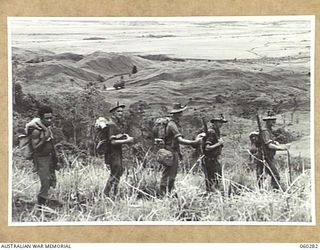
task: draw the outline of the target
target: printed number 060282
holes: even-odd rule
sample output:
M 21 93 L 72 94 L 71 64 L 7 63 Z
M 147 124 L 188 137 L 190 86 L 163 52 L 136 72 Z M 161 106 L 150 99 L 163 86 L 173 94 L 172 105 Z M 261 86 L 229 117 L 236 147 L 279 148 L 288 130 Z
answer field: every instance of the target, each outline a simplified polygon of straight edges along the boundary
M 300 248 L 305 249 L 318 249 L 318 244 L 300 244 Z

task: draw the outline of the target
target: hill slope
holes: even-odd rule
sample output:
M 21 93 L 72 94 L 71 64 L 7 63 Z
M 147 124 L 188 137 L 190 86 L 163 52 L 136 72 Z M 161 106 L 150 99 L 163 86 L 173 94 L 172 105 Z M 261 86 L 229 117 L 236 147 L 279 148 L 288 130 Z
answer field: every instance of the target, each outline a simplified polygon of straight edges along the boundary
M 126 54 L 107 53 L 99 51 L 86 55 L 78 55 L 69 53 L 55 54 L 45 51 L 25 51 L 16 47 L 13 51 L 14 64 L 13 70 L 15 82 L 19 82 L 27 93 L 42 93 L 47 92 L 56 93 L 69 91 L 74 92 L 87 88 L 88 84 L 103 92 L 108 102 L 121 101 L 127 103 L 133 103 L 141 99 L 151 105 L 168 106 L 173 102 L 189 103 L 195 110 L 219 108 L 223 111 L 232 109 L 235 114 L 245 116 L 254 108 L 272 108 L 288 110 L 292 109 L 309 110 L 310 88 L 309 58 L 305 57 L 268 58 L 257 60 L 222 60 L 218 61 L 206 60 L 177 60 L 169 57 L 165 60 L 159 60 L 159 56 L 153 57 L 143 57 Z M 120 75 L 124 76 L 126 88 L 118 91 L 102 91 L 116 83 Z M 138 68 L 138 73 L 131 74 L 133 64 Z M 32 58 L 43 58 L 34 62 Z

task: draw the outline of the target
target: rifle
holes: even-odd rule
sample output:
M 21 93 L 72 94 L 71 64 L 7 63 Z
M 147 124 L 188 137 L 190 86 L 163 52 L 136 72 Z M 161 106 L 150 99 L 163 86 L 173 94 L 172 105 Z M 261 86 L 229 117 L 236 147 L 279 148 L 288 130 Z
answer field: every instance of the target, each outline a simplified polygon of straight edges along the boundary
M 203 128 L 205 135 L 203 138 L 203 145 L 201 146 L 203 146 L 206 141 L 208 137 L 208 129 L 206 120 L 204 116 L 202 117 L 201 117 L 203 125 Z M 204 154 L 204 150 L 203 147 L 201 147 L 201 153 Z
M 259 115 L 258 113 L 256 116 L 259 131 L 259 135 L 258 138 L 260 142 L 261 145 L 259 145 L 261 148 L 261 152 L 262 158 L 261 160 L 263 164 L 263 173 L 265 173 L 266 156 L 267 151 L 266 148 L 265 143 L 264 145 L 262 135 L 262 131 Z
M 204 156 L 205 144 L 208 134 L 208 130 L 207 123 L 204 116 L 203 115 L 202 120 L 203 126 L 205 134 L 205 138 L 204 136 L 202 145 L 200 145 L 200 151 L 202 155 L 203 156 Z M 202 165 L 201 163 L 204 173 L 206 181 L 207 179 L 208 181 L 208 175 L 207 170 L 203 161 L 204 161 L 204 157 L 202 157 L 202 162 L 201 160 Z
M 291 185 L 292 182 L 292 173 L 290 159 L 290 154 L 289 150 L 287 150 L 287 155 L 288 163 L 289 175 L 289 179 Z
M 266 159 L 267 152 L 266 147 L 263 141 L 262 134 L 262 130 L 260 121 L 259 116 L 257 113 L 257 120 L 259 132 L 259 140 L 261 143 L 260 148 L 261 146 L 262 152 L 262 158 L 261 160 L 263 164 L 263 173 L 265 173 L 265 167 L 267 166 L 267 167 L 271 173 L 272 178 L 274 178 L 277 182 L 277 184 L 282 191 L 282 189 L 280 185 L 276 179 L 272 171 L 269 166 L 269 165 L 266 165 Z

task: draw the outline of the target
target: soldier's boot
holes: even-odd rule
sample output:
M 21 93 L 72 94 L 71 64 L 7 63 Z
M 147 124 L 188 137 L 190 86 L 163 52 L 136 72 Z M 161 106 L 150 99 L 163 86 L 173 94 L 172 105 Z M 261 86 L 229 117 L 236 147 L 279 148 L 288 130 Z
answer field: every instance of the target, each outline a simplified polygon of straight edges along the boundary
M 105 196 L 110 197 L 111 190 L 113 185 L 112 179 L 109 178 L 109 179 L 106 184 L 103 192 Z
M 44 198 L 40 196 L 38 196 L 38 205 L 41 205 L 39 206 L 44 205 L 45 205 L 47 200 Z
M 281 188 L 280 183 L 280 179 L 275 179 L 273 176 L 271 179 L 271 186 L 273 190 L 280 190 Z
M 205 180 L 206 188 L 206 192 L 208 192 L 209 193 L 214 191 L 213 185 L 214 185 L 213 181 L 208 179 Z
M 171 192 L 169 197 L 172 198 L 179 198 L 177 193 L 175 192 Z
M 56 199 L 50 199 L 48 200 L 47 200 L 46 204 L 48 205 L 46 206 L 53 207 L 62 207 L 63 205 L 63 203 Z
M 168 189 L 166 185 L 160 185 L 160 188 L 159 197 L 161 197 L 165 196 L 168 191 Z
M 159 197 L 168 196 L 170 196 L 174 186 L 173 183 L 173 182 L 168 181 L 166 186 L 165 183 L 161 183 L 160 188 L 160 190 Z
M 119 188 L 118 187 L 118 183 L 114 183 L 113 187 L 113 191 L 112 194 L 113 192 L 113 197 L 116 197 L 118 194 Z
M 104 195 L 108 197 L 110 197 L 110 189 L 106 188 L 105 188 L 103 192 Z

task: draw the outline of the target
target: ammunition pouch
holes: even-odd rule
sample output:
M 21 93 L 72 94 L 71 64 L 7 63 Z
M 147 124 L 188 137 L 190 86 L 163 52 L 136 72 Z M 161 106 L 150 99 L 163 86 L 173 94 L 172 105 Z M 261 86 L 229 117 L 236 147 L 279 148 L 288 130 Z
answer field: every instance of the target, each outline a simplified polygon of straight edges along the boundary
M 165 166 L 170 167 L 172 167 L 174 162 L 174 156 L 172 152 L 164 148 L 160 148 L 157 152 L 156 155 L 156 159 L 157 161 Z

